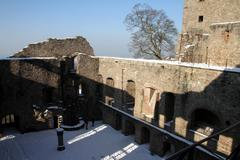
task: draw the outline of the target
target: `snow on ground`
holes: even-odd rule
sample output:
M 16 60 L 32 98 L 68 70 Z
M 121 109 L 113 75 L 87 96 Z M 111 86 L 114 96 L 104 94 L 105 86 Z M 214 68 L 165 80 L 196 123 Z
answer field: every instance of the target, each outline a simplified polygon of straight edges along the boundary
M 120 132 L 115 130 L 108 125 L 104 124 L 100 122 L 96 122 L 95 127 L 91 127 L 87 130 L 83 129 L 76 131 L 64 131 L 64 140 L 66 149 L 63 151 L 57 151 L 57 141 L 56 130 L 53 129 L 44 131 L 28 133 L 24 134 L 15 133 L 4 138 L 0 140 L 0 154 L 1 160 L 66 160 L 118 160 L 122 159 L 127 160 L 162 160 L 159 156 L 154 155 L 153 157 L 148 149 L 149 145 L 139 145 L 134 142 L 134 138 L 131 136 L 125 136 Z

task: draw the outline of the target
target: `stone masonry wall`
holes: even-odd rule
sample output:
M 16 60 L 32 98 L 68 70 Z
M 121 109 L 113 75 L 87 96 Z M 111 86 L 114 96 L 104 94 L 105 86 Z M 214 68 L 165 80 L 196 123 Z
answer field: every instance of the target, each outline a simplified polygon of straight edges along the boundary
M 239 5 L 240 7 L 240 1 L 238 0 L 217 0 L 219 1 L 213 0 L 201 0 L 203 1 L 197 0 L 185 0 L 184 10 L 183 23 L 183 31 L 181 32 L 185 33 L 189 31 L 194 29 L 201 30 L 206 33 L 210 32 L 210 30 L 209 26 L 213 23 L 231 22 L 236 21 L 240 21 L 240 10 Z M 198 20 L 199 16 L 203 16 L 203 22 L 198 22 Z
M 135 82 L 136 93 L 135 96 L 134 116 L 165 129 L 169 129 L 174 133 L 193 141 L 197 141 L 205 137 L 200 135 L 207 134 L 207 128 L 216 131 L 215 132 L 239 121 L 240 109 L 238 106 L 240 102 L 239 98 L 240 96 L 240 73 L 226 72 L 219 70 L 208 69 L 184 66 L 185 65 L 168 64 L 161 61 L 135 60 L 116 58 L 89 57 L 87 62 L 85 56 L 79 54 L 79 58 L 83 57 L 86 63 L 88 64 L 87 67 L 81 66 L 78 73 L 84 72 L 84 77 L 91 81 L 95 81 L 91 71 L 94 69 L 94 74 L 103 76 L 104 94 L 107 87 L 106 82 L 107 78 L 112 78 L 114 81 L 114 106 L 120 109 L 124 109 L 126 87 L 129 80 Z M 240 128 L 238 128 L 222 135 L 215 141 L 208 143 L 208 147 L 213 150 L 228 155 L 238 142 L 237 134 Z M 168 110 L 167 99 L 166 97 L 169 97 L 169 93 L 173 94 L 173 99 L 170 101 L 174 101 L 172 121 L 167 121 Z M 207 117 L 212 117 L 207 115 L 207 114 L 216 116 L 217 121 L 212 123 L 205 122 L 203 117 L 204 123 L 197 124 L 203 115 L 197 116 L 199 114 L 206 114 Z M 98 73 L 95 68 L 97 60 L 99 63 Z M 92 62 L 94 62 L 91 67 L 89 67 Z
M 59 90 L 60 76 L 60 62 L 56 59 L 18 59 L 13 60 L 0 60 L 0 65 L 0 118 L 11 114 L 15 115 L 16 123 L 18 129 L 24 132 L 34 130 L 45 129 L 49 127 L 48 121 L 43 122 L 41 118 L 38 122 L 37 117 L 34 116 L 33 105 L 42 106 L 48 103 L 59 100 L 60 96 Z
M 179 61 L 197 63 L 203 63 L 211 65 L 224 66 L 229 67 L 233 67 L 238 65 L 240 61 L 239 57 L 240 49 L 239 50 L 240 40 L 239 41 L 240 34 L 239 30 L 240 26 L 240 11 L 239 7 L 240 3 L 239 0 L 221 0 L 217 1 L 213 0 L 185 0 L 185 3 L 183 19 L 183 27 L 181 35 L 180 33 L 178 44 L 176 48 L 176 56 Z

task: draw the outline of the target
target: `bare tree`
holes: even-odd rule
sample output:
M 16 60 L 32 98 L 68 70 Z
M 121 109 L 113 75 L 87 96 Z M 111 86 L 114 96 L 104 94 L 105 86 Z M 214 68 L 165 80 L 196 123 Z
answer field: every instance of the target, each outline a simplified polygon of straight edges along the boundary
M 156 10 L 145 4 L 136 4 L 133 8 L 131 12 L 126 17 L 124 23 L 126 24 L 127 28 L 131 32 L 131 38 L 132 40 L 130 44 L 130 52 L 133 52 L 135 57 L 154 58 L 158 59 L 162 59 L 164 55 L 171 55 L 174 51 L 175 41 L 178 33 L 173 21 L 168 18 L 163 10 Z

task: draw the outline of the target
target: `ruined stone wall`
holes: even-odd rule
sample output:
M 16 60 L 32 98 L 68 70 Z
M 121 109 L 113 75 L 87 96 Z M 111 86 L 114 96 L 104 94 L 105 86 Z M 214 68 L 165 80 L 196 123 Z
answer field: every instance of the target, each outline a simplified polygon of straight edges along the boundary
M 33 105 L 42 106 L 46 105 L 48 103 L 56 101 L 60 99 L 59 87 L 60 79 L 60 62 L 56 59 L 7 59 L 5 60 L 0 60 L 0 100 L 1 98 L 0 107 L 0 118 L 10 114 L 14 115 L 16 120 L 15 120 L 18 129 L 24 132 L 29 131 L 49 128 L 49 124 L 48 121 L 42 121 L 41 117 L 35 117 L 33 109 Z
M 21 51 L 12 56 L 14 57 L 55 57 L 70 56 L 76 52 L 78 52 L 85 53 L 90 55 L 94 55 L 94 53 L 93 49 L 85 38 L 79 36 L 75 38 L 61 39 L 50 39 L 47 41 L 34 44 L 30 44 L 27 48 L 25 48 Z
M 78 68 L 80 75 L 82 71 L 85 77 L 88 77 L 90 81 L 97 75 L 101 75 L 103 78 L 103 83 L 104 87 L 103 92 L 105 96 L 106 89 L 110 87 L 106 85 L 107 78 L 111 78 L 114 82 L 114 96 L 114 102 L 113 106 L 123 110 L 127 110 L 125 102 L 127 86 L 127 82 L 130 80 L 134 82 L 136 90 L 135 95 L 135 103 L 133 115 L 157 126 L 171 131 L 190 140 L 195 141 L 204 138 L 203 134 L 208 134 L 207 129 L 216 131 L 225 128 L 239 120 L 240 110 L 238 106 L 240 102 L 239 97 L 240 85 L 240 73 L 226 72 L 220 70 L 216 70 L 198 67 L 190 67 L 179 64 L 168 64 L 161 61 L 133 60 L 117 58 L 113 58 L 89 57 L 87 63 L 84 55 L 84 62 L 88 64 L 87 67 L 82 66 Z M 237 134 L 240 128 L 238 128 L 221 136 L 215 141 L 209 142 L 208 147 L 221 153 L 229 154 L 237 142 L 238 141 Z M 199 119 L 198 114 L 206 114 L 208 118 L 211 114 L 216 116 L 217 122 L 209 124 L 195 124 Z M 168 104 L 169 96 L 173 98 L 169 101 L 173 101 L 173 117 L 167 117 L 169 111 L 168 107 L 172 107 Z M 97 65 L 94 63 L 89 67 L 92 62 L 96 62 L 99 61 L 99 68 L 97 74 L 95 66 Z M 95 76 L 92 75 L 92 70 L 94 68 Z M 89 77 L 87 73 L 91 73 Z

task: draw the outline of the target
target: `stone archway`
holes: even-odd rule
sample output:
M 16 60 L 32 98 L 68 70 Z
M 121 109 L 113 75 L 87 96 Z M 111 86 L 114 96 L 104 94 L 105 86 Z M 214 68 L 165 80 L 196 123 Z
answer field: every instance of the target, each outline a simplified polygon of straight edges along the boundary
M 213 112 L 207 109 L 201 108 L 197 108 L 199 109 L 194 110 L 191 115 L 190 124 L 190 128 L 203 134 L 208 136 L 214 133 L 217 129 L 221 128 L 220 120 L 218 116 Z

